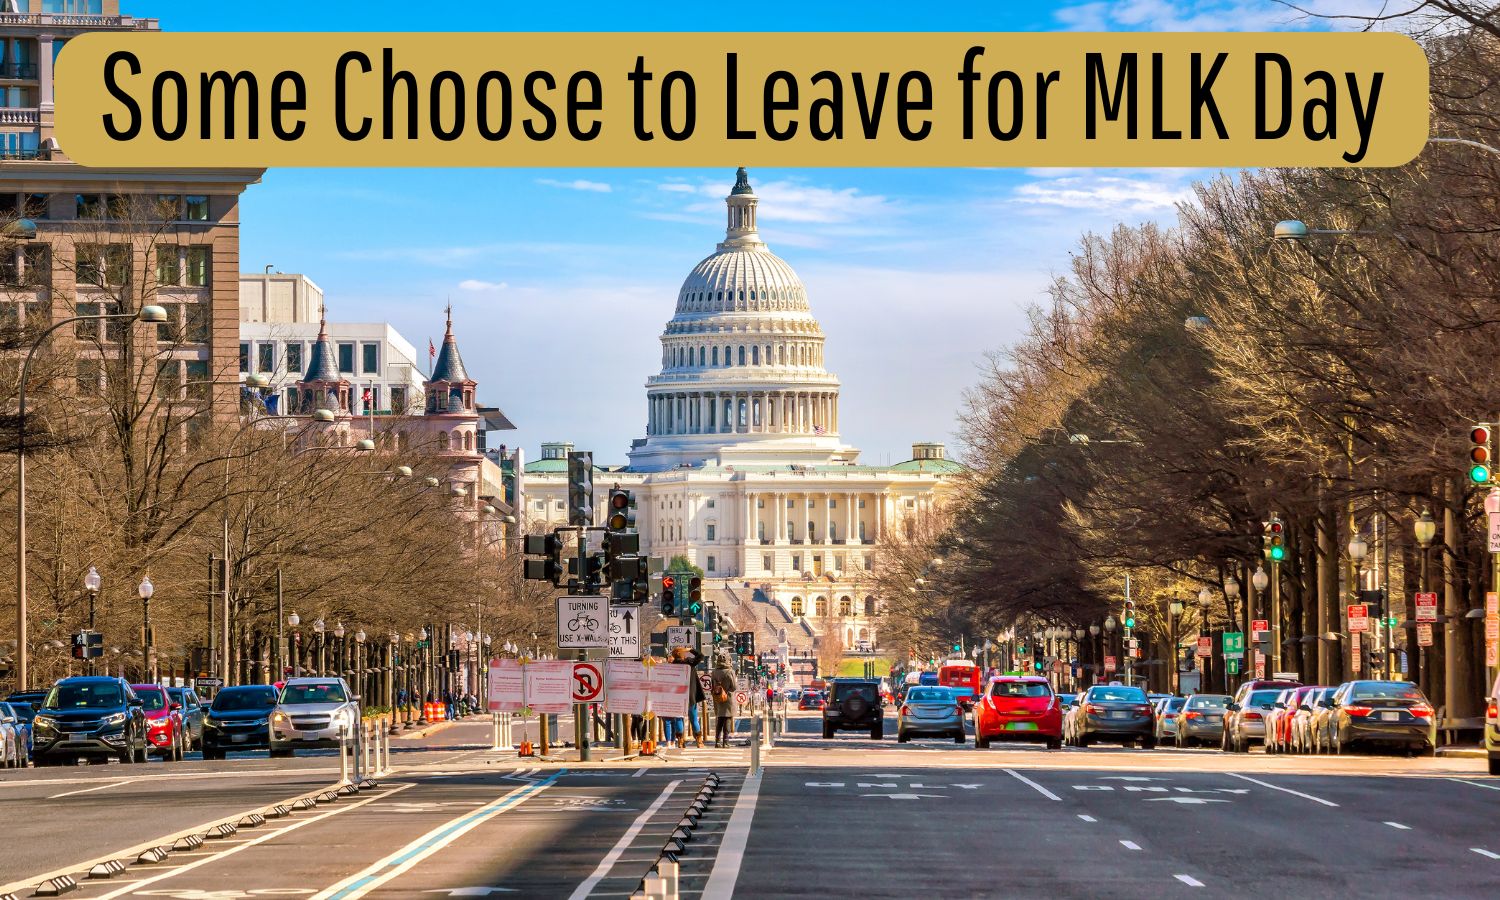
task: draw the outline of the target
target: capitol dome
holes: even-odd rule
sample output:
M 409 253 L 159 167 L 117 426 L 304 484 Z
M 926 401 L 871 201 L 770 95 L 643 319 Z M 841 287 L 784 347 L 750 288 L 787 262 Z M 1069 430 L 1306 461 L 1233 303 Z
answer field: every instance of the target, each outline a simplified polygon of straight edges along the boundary
M 724 240 L 688 274 L 679 291 L 675 311 L 662 336 L 662 371 L 648 379 L 648 434 L 631 451 L 631 468 L 650 470 L 714 463 L 813 464 L 853 460 L 855 452 L 838 441 L 838 380 L 823 367 L 824 335 L 810 311 L 806 289 L 790 265 L 770 251 L 756 229 L 758 200 L 742 167 L 726 201 L 728 221 Z

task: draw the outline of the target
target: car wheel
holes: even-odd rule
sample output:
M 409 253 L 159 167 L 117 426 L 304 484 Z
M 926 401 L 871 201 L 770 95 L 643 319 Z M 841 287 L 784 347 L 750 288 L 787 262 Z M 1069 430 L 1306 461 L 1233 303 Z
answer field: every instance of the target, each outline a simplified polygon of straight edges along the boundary
M 1154 740 L 1148 740 L 1142 741 L 1141 746 L 1143 750 L 1155 750 L 1158 743 Z
M 822 732 L 823 739 L 833 739 L 833 728 L 825 723 Z
M 897 737 L 898 743 L 907 743 L 909 739 L 908 735 L 902 730 L 898 730 L 898 734 Z
M 1060 750 L 1062 747 L 1062 740 L 1057 738 L 1047 740 L 1046 746 L 1048 750 Z
M 954 737 L 955 743 L 962 745 L 966 742 L 966 736 L 964 731 L 960 731 L 955 733 Z
M 1493 776 L 1500 776 L 1500 757 L 1490 756 L 1488 759 L 1488 773 Z
M 134 751 L 128 748 L 125 750 L 120 752 L 118 755 L 119 760 L 122 765 L 129 765 L 136 762 Z
M 1090 738 L 1086 736 L 1081 736 L 1076 739 L 1075 745 L 1082 748 L 1086 748 L 1090 746 Z
M 870 739 L 879 741 L 883 739 L 883 722 L 878 722 L 871 728 L 870 735 Z
M 990 740 L 987 738 L 980 735 L 976 735 L 974 745 L 976 749 L 984 750 L 989 748 L 990 744 Z M 1494 764 L 1492 761 L 1492 767 Z

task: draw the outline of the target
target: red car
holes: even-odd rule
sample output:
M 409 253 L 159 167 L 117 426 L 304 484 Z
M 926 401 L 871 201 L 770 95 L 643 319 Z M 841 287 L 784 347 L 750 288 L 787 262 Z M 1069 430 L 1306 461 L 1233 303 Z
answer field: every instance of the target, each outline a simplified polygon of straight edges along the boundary
M 172 700 L 164 687 L 154 684 L 137 684 L 130 687 L 143 702 L 143 708 L 147 721 L 147 740 L 149 749 L 170 760 L 181 760 L 184 755 L 186 742 L 184 725 L 181 715 L 181 704 Z
M 1060 749 L 1062 745 L 1062 708 L 1048 681 L 1040 676 L 1007 676 L 992 677 L 986 688 L 983 700 L 973 706 L 976 748 L 985 750 L 993 740 L 1010 741 L 1045 742 L 1049 749 Z
M 798 710 L 823 710 L 826 706 L 826 700 L 824 696 L 821 692 L 813 691 L 806 691 L 802 695 L 798 705 Z

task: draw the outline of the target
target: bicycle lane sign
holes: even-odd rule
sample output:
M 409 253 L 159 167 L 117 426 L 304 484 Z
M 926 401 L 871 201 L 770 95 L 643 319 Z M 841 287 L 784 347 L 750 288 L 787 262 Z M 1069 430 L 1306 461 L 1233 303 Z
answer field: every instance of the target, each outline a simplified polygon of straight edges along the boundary
M 608 647 L 609 611 L 607 598 L 600 596 L 563 596 L 558 598 L 558 634 L 557 645 L 560 650 Z

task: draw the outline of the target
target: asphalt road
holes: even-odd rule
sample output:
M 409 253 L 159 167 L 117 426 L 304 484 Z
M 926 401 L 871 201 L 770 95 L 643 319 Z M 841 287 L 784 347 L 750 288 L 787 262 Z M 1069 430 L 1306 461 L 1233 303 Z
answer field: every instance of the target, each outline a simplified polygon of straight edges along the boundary
M 598 747 L 593 761 L 544 763 L 489 749 L 486 722 L 463 722 L 422 739 L 397 742 L 396 772 L 364 791 L 83 886 L 74 897 L 176 897 L 203 900 L 276 896 L 322 898 L 515 895 L 529 897 L 627 896 L 640 882 L 711 770 L 723 779 L 681 855 L 681 894 L 688 897 L 954 897 L 1018 895 L 1144 897 L 1212 892 L 1212 896 L 1500 896 L 1500 780 L 1483 775 L 1483 760 L 1231 755 L 1209 750 L 1042 749 L 1023 745 L 978 750 L 936 739 L 903 745 L 847 734 L 823 742 L 815 714 L 802 714 L 752 778 L 747 749 L 670 751 L 667 759 L 619 759 L 617 751 Z M 325 787 L 338 773 L 327 756 L 292 760 L 234 759 L 225 762 L 37 771 L 0 776 L 0 814 L 11 823 L 0 881 L 80 862 L 254 806 Z

